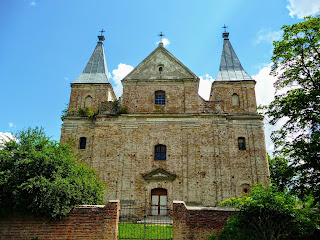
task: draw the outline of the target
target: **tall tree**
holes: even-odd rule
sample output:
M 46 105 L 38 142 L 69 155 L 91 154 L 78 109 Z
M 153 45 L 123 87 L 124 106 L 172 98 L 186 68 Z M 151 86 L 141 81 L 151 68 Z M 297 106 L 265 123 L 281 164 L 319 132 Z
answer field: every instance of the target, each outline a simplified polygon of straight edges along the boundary
M 0 215 L 9 214 L 15 212 L 54 217 L 61 217 L 65 215 L 73 208 L 81 204 L 103 204 L 103 191 L 104 187 L 94 171 L 83 164 L 77 163 L 70 146 L 57 143 L 46 136 L 42 128 L 30 128 L 26 130 L 18 132 L 16 138 L 6 142 L 0 150 Z
M 283 26 L 283 35 L 282 40 L 274 42 L 274 48 L 272 60 L 273 64 L 271 74 L 278 77 L 274 85 L 277 91 L 275 98 L 265 109 L 265 114 L 269 119 L 271 124 L 276 124 L 280 119 L 284 119 L 285 123 L 279 131 L 275 131 L 271 136 L 276 148 L 276 156 L 286 157 L 296 176 L 295 185 L 291 188 L 301 197 L 312 192 L 317 201 L 320 201 L 320 104 L 320 15 L 316 17 L 306 17 L 304 21 L 296 24 Z

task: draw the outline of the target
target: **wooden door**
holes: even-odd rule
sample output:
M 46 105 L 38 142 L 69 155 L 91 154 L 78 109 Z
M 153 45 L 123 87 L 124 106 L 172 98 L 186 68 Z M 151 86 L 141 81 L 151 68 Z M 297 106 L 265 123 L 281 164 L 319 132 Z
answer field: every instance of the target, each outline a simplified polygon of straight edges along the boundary
M 167 189 L 157 188 L 151 191 L 151 215 L 158 216 L 160 215 L 163 216 L 167 215 Z

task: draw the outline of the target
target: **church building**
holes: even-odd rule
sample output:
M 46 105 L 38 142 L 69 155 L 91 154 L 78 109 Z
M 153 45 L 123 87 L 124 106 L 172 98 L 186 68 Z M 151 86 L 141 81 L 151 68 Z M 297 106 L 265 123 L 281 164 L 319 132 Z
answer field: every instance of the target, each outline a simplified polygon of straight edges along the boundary
M 105 194 L 106 200 L 118 199 L 123 203 L 135 203 L 147 201 L 147 205 L 152 206 L 152 215 L 166 215 L 165 206 L 172 205 L 173 200 L 184 201 L 187 205 L 200 206 L 215 206 L 221 201 L 247 193 L 256 182 L 265 183 L 269 177 L 263 119 L 257 112 L 255 89 L 256 82 L 243 68 L 229 40 L 229 33 L 224 32 L 223 37 L 223 45 L 219 72 L 211 87 L 210 98 L 208 102 L 198 95 L 199 79 L 195 74 L 166 49 L 162 43 L 124 78 L 122 79 L 123 95 L 117 100 L 109 79 L 103 43 L 104 36 L 98 36 L 99 40 L 82 74 L 71 83 L 71 92 L 68 113 L 62 119 L 61 142 L 76 141 L 75 151 L 80 154 L 82 160 L 95 170 L 108 189 Z

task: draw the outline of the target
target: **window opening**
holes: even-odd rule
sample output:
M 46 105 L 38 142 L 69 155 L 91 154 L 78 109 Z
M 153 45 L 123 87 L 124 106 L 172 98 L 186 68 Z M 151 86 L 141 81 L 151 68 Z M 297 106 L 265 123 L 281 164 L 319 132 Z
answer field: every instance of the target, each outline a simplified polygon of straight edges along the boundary
M 92 104 L 92 97 L 91 96 L 87 96 L 85 99 L 85 107 L 91 106 Z
M 239 150 L 246 150 L 245 138 L 243 137 L 239 137 L 238 140 L 238 144 Z
M 80 140 L 79 145 L 79 149 L 85 149 L 86 147 L 86 137 L 81 137 Z
M 165 92 L 163 91 L 156 91 L 155 94 L 155 104 L 160 105 L 165 105 Z
M 155 148 L 155 152 L 154 159 L 157 160 L 166 160 L 166 146 L 164 145 L 156 145 Z
M 161 73 L 163 71 L 163 67 L 159 67 L 159 72 Z
M 235 106 L 239 106 L 240 104 L 239 96 L 237 94 L 233 94 L 232 97 L 232 105 Z

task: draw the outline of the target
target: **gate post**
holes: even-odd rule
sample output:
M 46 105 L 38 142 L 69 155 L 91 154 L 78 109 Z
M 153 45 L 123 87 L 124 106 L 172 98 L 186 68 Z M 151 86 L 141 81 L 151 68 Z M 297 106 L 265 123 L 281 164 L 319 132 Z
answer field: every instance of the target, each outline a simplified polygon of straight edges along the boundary
M 105 206 L 106 212 L 105 221 L 108 222 L 107 227 L 107 238 L 105 239 L 112 240 L 117 240 L 118 236 L 118 229 L 119 215 L 120 201 L 118 200 L 109 200 L 109 201 Z
M 188 236 L 189 230 L 187 225 L 188 219 L 188 214 L 187 209 L 184 202 L 182 201 L 173 201 L 173 215 L 172 213 L 173 221 L 173 240 L 188 240 Z

